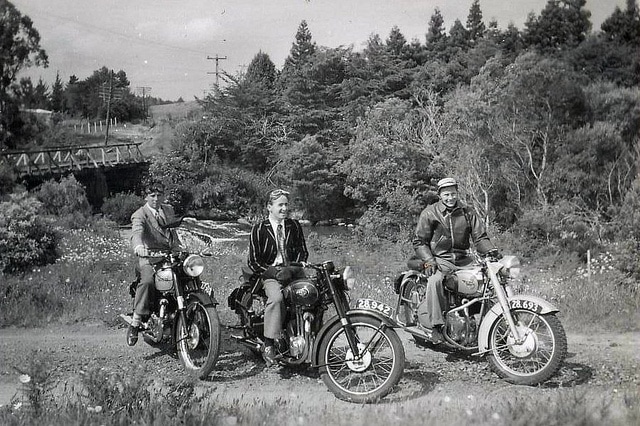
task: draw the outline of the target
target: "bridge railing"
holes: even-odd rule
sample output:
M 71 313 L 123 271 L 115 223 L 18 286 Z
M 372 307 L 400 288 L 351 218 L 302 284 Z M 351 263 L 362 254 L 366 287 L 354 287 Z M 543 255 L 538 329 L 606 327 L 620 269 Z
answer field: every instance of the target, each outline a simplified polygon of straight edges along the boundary
M 0 152 L 0 161 L 7 163 L 17 171 L 20 176 L 27 175 L 56 174 L 74 170 L 81 170 L 87 168 L 110 167 L 128 163 L 137 163 L 146 161 L 139 148 L 141 143 L 132 143 L 134 142 L 105 145 L 58 147 L 47 148 L 36 150 L 19 150 Z

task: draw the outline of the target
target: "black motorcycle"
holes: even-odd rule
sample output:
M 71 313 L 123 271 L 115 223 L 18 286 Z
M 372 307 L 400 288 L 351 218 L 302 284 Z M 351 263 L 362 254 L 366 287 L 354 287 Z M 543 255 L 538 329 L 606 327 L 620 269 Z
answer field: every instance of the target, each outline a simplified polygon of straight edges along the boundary
M 141 334 L 147 344 L 156 345 L 162 342 L 169 342 L 176 347 L 179 358 L 187 371 L 202 379 L 207 377 L 214 367 L 219 356 L 221 341 L 221 330 L 219 317 L 216 308 L 217 302 L 209 285 L 201 280 L 200 276 L 204 269 L 203 253 L 191 253 L 183 251 L 173 252 L 159 252 L 149 253 L 148 257 L 161 258 L 155 276 L 156 296 L 153 301 L 150 316 L 141 323 Z M 130 293 L 133 299 L 140 276 L 130 285 Z M 130 326 L 132 319 L 132 315 L 121 314 L 121 318 Z
M 298 263 L 291 266 L 304 268 L 306 277 L 286 283 L 283 292 L 286 308 L 283 338 L 276 341 L 279 363 L 290 366 L 308 364 L 319 369 L 322 380 L 334 395 L 343 400 L 360 403 L 374 402 L 387 395 L 399 381 L 404 370 L 405 358 L 403 346 L 389 319 L 377 312 L 349 308 L 349 289 L 356 283 L 352 268 L 337 269 L 331 261 L 318 264 Z M 238 316 L 241 335 L 233 337 L 260 355 L 264 348 L 264 311 L 266 296 L 262 288 L 262 280 L 252 280 L 249 273 L 244 273 L 239 287 L 234 290 L 228 299 L 229 306 Z M 330 309 L 335 312 L 328 315 Z

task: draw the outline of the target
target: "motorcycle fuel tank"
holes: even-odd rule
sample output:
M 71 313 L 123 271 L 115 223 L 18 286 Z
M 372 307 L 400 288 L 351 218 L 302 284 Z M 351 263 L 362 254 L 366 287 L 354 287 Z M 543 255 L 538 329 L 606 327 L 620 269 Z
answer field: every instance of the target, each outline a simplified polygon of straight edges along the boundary
M 317 288 L 313 283 L 305 279 L 300 280 L 296 280 L 286 287 L 284 293 L 286 298 L 290 300 L 292 304 L 310 306 L 317 302 L 319 297 L 319 293 Z

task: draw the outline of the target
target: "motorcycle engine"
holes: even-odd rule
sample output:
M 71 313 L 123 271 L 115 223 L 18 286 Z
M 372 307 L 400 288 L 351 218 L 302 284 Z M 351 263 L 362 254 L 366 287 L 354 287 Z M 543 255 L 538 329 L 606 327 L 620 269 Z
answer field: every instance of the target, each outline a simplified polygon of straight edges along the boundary
M 465 316 L 461 315 L 457 312 L 449 312 L 446 316 L 446 330 L 447 334 L 452 340 L 461 345 L 467 347 L 472 347 L 476 345 L 477 335 L 477 324 L 475 316 Z

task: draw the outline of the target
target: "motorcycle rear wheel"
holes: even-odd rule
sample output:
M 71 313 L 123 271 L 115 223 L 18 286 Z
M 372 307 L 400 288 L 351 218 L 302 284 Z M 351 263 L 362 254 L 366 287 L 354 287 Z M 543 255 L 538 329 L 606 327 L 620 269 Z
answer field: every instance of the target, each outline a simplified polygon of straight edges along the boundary
M 511 310 L 512 315 L 521 335 L 525 336 L 524 343 L 517 345 L 504 315 L 497 318 L 490 329 L 489 336 L 490 351 L 488 357 L 492 370 L 508 382 L 521 385 L 535 385 L 546 381 L 558 371 L 567 354 L 567 341 L 565 332 L 559 319 L 552 313 L 542 315 L 534 312 L 522 309 Z
M 372 316 L 360 315 L 353 315 L 350 320 L 357 339 L 359 349 L 365 350 L 363 355 L 359 359 L 355 359 L 346 337 L 343 325 L 339 322 L 332 326 L 328 331 L 319 347 L 320 374 L 322 379 L 331 392 L 340 399 L 347 401 L 359 403 L 369 403 L 376 402 L 391 392 L 394 386 L 400 381 L 405 365 L 405 355 L 403 346 L 396 332 L 391 328 L 384 328 L 377 333 L 381 324 L 380 320 Z
M 219 356 L 221 341 L 221 330 L 219 317 L 216 310 L 213 306 L 205 306 L 194 300 L 187 304 L 183 315 L 178 315 L 176 327 L 176 343 L 178 355 L 186 370 L 202 379 L 206 378 L 213 369 Z

